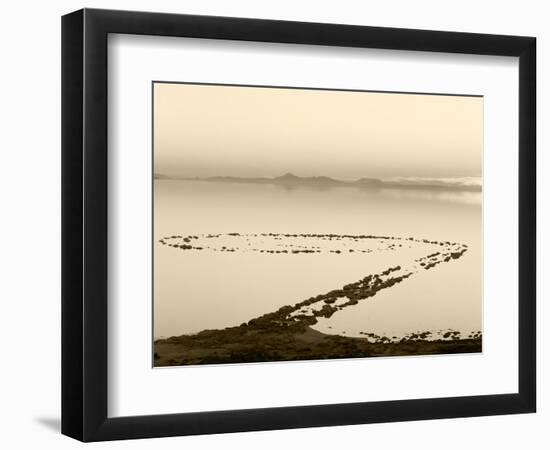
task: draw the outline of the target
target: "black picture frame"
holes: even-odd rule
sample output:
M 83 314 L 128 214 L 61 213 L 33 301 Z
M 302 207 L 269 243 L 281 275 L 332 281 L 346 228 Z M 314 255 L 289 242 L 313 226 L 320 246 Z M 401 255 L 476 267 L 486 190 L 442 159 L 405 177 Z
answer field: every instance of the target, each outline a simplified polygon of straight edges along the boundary
M 531 37 L 462 33 L 237 18 L 83 9 L 62 17 L 62 433 L 83 441 L 93 441 L 308 427 L 464 417 L 535 412 L 536 404 L 536 39 Z M 108 235 L 107 218 L 107 38 L 110 33 L 201 38 L 350 47 L 511 56 L 519 57 L 519 289 L 517 294 L 519 313 L 519 392 L 505 394 L 325 405 L 318 405 L 109 418 L 107 414 L 108 385 L 107 328 L 107 239 Z

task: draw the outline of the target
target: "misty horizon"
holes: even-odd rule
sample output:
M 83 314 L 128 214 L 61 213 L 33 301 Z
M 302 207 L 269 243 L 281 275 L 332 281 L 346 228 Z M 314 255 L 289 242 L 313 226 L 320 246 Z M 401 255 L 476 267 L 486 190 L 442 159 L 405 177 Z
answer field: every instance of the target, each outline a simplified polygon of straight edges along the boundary
M 189 177 L 177 175 L 154 174 L 155 180 L 172 180 L 251 184 L 269 184 L 290 187 L 298 187 L 302 186 L 324 188 L 330 188 L 351 187 L 365 189 L 418 189 L 468 191 L 482 191 L 482 177 L 446 177 L 442 178 L 428 177 L 391 177 L 387 178 L 369 177 L 362 177 L 355 179 L 343 179 L 324 175 L 305 177 L 288 172 L 282 175 L 271 177 L 247 177 L 225 176 Z

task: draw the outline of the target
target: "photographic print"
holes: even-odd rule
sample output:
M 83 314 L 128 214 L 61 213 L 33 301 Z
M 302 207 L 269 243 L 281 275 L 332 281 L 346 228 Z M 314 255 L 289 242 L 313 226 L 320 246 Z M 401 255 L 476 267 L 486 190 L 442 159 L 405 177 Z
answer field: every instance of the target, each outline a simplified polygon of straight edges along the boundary
M 482 208 L 483 96 L 187 83 L 153 82 L 153 354 L 155 367 L 216 364 L 474 353 L 482 352 Z

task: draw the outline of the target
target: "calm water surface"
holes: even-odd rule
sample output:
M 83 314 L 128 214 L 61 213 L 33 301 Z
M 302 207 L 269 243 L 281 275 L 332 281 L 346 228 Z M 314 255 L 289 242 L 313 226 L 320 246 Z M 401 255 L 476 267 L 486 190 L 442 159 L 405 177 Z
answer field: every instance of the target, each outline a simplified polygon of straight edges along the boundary
M 371 298 L 337 312 L 328 319 L 321 319 L 313 328 L 325 333 L 359 336 L 361 332 L 400 336 L 417 331 L 454 329 L 466 333 L 482 329 L 482 249 L 481 192 L 431 191 L 387 189 L 360 189 L 349 187 L 319 189 L 307 187 L 287 188 L 278 185 L 170 180 L 155 180 L 154 255 L 154 338 L 193 333 L 206 329 L 218 329 L 237 325 L 279 308 L 340 287 L 393 266 L 406 264 L 418 256 L 418 249 L 405 247 L 394 251 L 374 251 L 370 253 L 274 254 L 242 252 L 183 251 L 158 243 L 164 237 L 174 235 L 233 233 L 299 233 L 364 235 L 368 234 L 458 242 L 468 245 L 468 251 L 460 258 L 419 273 Z

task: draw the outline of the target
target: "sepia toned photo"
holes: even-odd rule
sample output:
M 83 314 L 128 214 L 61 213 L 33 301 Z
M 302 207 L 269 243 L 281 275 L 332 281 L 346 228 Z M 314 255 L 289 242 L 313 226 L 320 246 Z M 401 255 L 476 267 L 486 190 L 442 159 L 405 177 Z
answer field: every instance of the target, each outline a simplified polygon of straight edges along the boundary
M 218 364 L 477 353 L 482 352 L 482 210 L 483 96 L 159 82 L 153 82 L 153 363 L 155 367 Z

